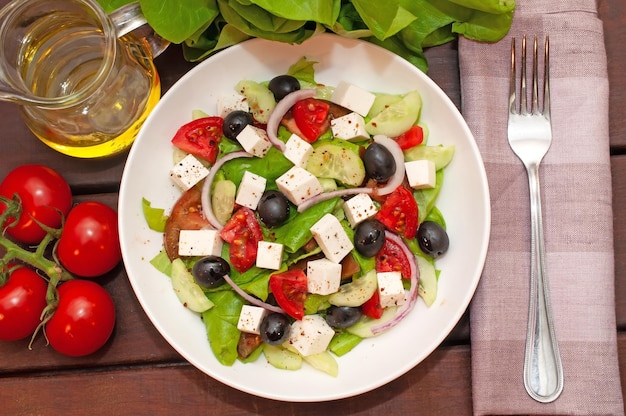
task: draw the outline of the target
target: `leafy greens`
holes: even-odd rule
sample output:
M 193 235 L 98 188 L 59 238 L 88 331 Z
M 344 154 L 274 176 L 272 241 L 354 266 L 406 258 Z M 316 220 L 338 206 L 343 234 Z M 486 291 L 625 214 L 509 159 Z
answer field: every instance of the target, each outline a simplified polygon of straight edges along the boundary
M 318 32 L 329 31 L 345 37 L 358 38 L 377 44 L 401 56 L 425 72 L 428 67 L 424 52 L 425 48 L 450 42 L 460 35 L 477 41 L 494 42 L 505 36 L 510 28 L 515 7 L 515 0 L 388 0 L 383 2 L 377 0 L 145 0 L 138 0 L 148 22 L 156 32 L 166 40 L 182 45 L 185 59 L 192 62 L 199 61 L 218 51 L 253 37 L 292 43 L 301 43 Z M 98 0 L 108 13 L 133 0 Z

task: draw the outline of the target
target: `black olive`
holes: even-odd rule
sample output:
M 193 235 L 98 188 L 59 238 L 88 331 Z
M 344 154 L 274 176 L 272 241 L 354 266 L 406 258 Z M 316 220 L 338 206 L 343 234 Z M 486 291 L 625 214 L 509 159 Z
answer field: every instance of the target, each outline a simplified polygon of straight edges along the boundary
M 432 221 L 426 221 L 419 225 L 416 237 L 420 248 L 424 253 L 434 258 L 441 256 L 448 250 L 449 244 L 449 238 L 447 233 L 441 225 Z
M 279 345 L 286 341 L 290 334 L 291 326 L 288 318 L 284 314 L 273 312 L 266 315 L 261 322 L 260 329 L 260 334 L 263 341 L 270 345 Z
M 277 102 L 283 98 L 290 93 L 296 91 L 300 89 L 300 84 L 298 80 L 294 77 L 289 75 L 280 75 L 275 77 L 269 82 L 268 86 L 269 90 L 273 93 L 274 97 Z
M 358 224 L 355 229 L 354 238 L 354 245 L 357 252 L 366 257 L 374 257 L 382 248 L 385 241 L 385 227 L 381 222 L 375 219 L 367 219 Z
M 269 190 L 264 192 L 257 206 L 257 212 L 262 222 L 267 226 L 271 228 L 282 224 L 289 218 L 290 210 L 290 206 L 287 198 L 280 191 L 274 190 Z
M 225 283 L 224 276 L 230 273 L 230 266 L 223 258 L 216 256 L 207 256 L 197 260 L 192 269 L 192 273 L 196 282 L 201 286 L 209 288 L 217 287 Z
M 336 328 L 346 328 L 351 326 L 355 324 L 362 316 L 362 312 L 360 307 L 340 306 L 333 306 L 335 305 L 329 307 L 326 311 L 326 321 L 331 327 Z
M 364 152 L 363 159 L 364 165 L 367 175 L 371 178 L 379 182 L 385 182 L 396 172 L 396 164 L 392 154 L 386 147 L 378 143 L 371 143 Z
M 248 125 L 253 125 L 254 121 L 253 116 L 249 113 L 245 111 L 241 110 L 235 110 L 226 115 L 222 127 L 222 131 L 225 137 L 229 138 L 234 140 L 241 131 Z

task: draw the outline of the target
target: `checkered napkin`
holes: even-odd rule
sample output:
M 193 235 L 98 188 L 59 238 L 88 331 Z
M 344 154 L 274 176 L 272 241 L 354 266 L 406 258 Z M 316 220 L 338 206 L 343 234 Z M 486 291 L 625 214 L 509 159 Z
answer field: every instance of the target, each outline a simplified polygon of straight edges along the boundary
M 463 113 L 478 143 L 486 167 L 491 195 L 492 223 L 490 245 L 482 278 L 471 306 L 472 381 L 474 413 L 478 415 L 511 414 L 624 415 L 617 355 L 615 310 L 611 180 L 608 123 L 608 82 L 602 25 L 594 0 L 517 0 L 517 8 L 509 36 L 494 45 L 461 39 L 459 45 Z M 550 36 L 552 145 L 541 166 L 540 173 L 546 246 L 546 266 L 556 330 L 564 368 L 564 389 L 560 397 L 552 403 L 540 404 L 527 395 L 523 383 L 523 364 L 529 297 L 530 232 L 528 180 L 523 166 L 507 143 L 507 122 L 511 37 L 518 37 L 518 48 L 522 34 L 537 35 L 542 47 L 545 34 Z

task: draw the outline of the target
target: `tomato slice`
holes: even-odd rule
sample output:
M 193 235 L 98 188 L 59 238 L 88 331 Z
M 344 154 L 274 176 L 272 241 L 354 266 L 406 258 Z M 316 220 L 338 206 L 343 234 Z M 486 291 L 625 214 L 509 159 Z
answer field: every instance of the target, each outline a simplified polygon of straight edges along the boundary
M 172 139 L 172 144 L 182 150 L 186 152 L 202 158 L 211 163 L 215 162 L 219 150 L 218 146 L 222 136 L 222 130 L 223 120 L 221 117 L 213 116 L 196 119 L 180 127 Z
M 401 247 L 395 242 L 389 239 L 386 239 L 384 245 L 375 258 L 377 272 L 384 272 L 397 271 L 401 272 L 403 278 L 410 279 L 411 273 L 410 263 Z
M 409 239 L 415 238 L 418 224 L 418 207 L 411 191 L 401 185 L 392 192 L 385 200 L 376 216 L 379 221 L 385 225 L 388 229 Z
M 313 98 L 308 98 L 297 102 L 294 106 L 292 110 L 295 122 L 298 128 L 304 136 L 303 139 L 310 143 L 314 142 L 323 133 L 328 130 L 330 123 L 328 118 L 330 105 L 324 101 Z
M 415 125 L 407 131 L 394 139 L 402 150 L 406 150 L 418 145 L 419 145 L 423 142 L 424 136 L 423 130 L 421 126 Z
M 263 239 L 262 231 L 253 211 L 246 207 L 240 207 L 224 226 L 220 233 L 221 238 L 229 244 L 229 258 L 232 265 L 238 272 L 243 273 L 255 264 L 256 260 L 258 242 Z
M 383 313 L 383 309 L 380 303 L 380 296 L 378 291 L 375 291 L 372 297 L 362 305 L 361 304 L 361 309 L 363 314 L 374 319 L 379 319 Z
M 299 269 L 294 269 L 288 271 L 271 275 L 269 281 L 269 287 L 274 296 L 279 306 L 290 316 L 300 321 L 304 315 L 304 305 L 307 294 L 307 277 L 303 270 Z

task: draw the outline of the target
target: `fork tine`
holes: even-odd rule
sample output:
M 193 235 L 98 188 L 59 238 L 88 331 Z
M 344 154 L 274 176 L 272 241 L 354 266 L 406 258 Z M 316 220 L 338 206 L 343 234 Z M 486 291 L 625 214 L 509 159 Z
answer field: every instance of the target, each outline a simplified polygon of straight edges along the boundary
M 550 101 L 549 74 L 550 70 L 549 61 L 549 38 L 547 35 L 545 40 L 544 71 L 544 90 L 543 92 L 544 96 L 543 109 L 543 113 L 550 121 Z
M 527 64 L 526 55 L 526 34 L 522 38 L 521 64 L 520 92 L 520 114 L 525 115 L 528 113 L 527 100 L 526 70 L 526 62 Z
M 510 88 L 509 95 L 509 113 L 513 114 L 517 113 L 516 104 L 516 57 L 515 53 L 516 47 L 515 42 L 515 38 L 512 38 L 511 47 L 511 61 L 510 80 L 509 84 Z
M 538 48 L 537 37 L 535 34 L 533 44 L 533 64 L 532 75 L 532 100 L 530 112 L 533 114 L 539 114 L 538 93 Z

